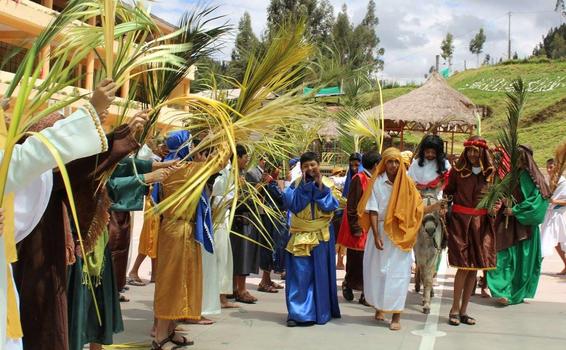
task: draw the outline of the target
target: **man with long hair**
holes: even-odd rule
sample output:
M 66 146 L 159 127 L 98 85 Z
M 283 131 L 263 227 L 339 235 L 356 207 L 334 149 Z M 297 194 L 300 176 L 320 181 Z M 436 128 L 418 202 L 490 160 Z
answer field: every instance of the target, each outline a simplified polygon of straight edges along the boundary
M 548 200 L 552 194 L 548 185 L 534 160 L 532 151 L 528 146 L 519 145 L 520 158 L 518 166 L 521 170 L 519 177 L 519 186 L 513 191 L 514 204 L 501 203 L 495 222 L 497 250 L 497 268 L 488 272 L 487 277 L 487 283 L 493 298 L 503 305 L 509 305 L 521 303 L 527 298 L 534 298 L 536 291 L 541 271 L 542 256 L 539 225 L 543 222 L 548 205 Z
M 464 143 L 465 148 L 449 174 L 447 185 L 444 189 L 444 194 L 453 196 L 452 211 L 448 221 L 448 257 L 450 266 L 458 269 L 454 281 L 454 294 L 452 306 L 449 315 L 449 324 L 455 326 L 464 323 L 473 326 L 477 321 L 467 314 L 468 303 L 476 284 L 477 271 L 495 269 L 496 265 L 495 234 L 490 216 L 487 209 L 476 209 L 495 171 L 490 151 L 485 140 L 478 136 L 473 136 Z

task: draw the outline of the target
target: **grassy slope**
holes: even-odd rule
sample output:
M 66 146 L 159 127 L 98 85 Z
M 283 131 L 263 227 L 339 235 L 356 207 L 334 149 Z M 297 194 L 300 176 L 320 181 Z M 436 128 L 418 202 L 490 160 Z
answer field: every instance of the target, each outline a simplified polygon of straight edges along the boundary
M 475 103 L 479 105 L 489 105 L 493 110 L 493 115 L 483 121 L 482 130 L 483 136 L 494 142 L 497 137 L 498 128 L 505 120 L 505 92 L 492 92 L 466 88 L 466 85 L 482 80 L 506 78 L 509 82 L 520 76 L 527 82 L 543 79 L 554 79 L 559 76 L 565 78 L 561 87 L 548 92 L 533 92 L 529 93 L 523 115 L 520 133 L 520 142 L 531 145 L 535 151 L 535 157 L 541 167 L 545 159 L 553 156 L 553 152 L 558 144 L 566 139 L 566 109 L 561 109 L 557 112 L 545 114 L 546 120 L 537 122 L 531 121 L 534 115 L 557 103 L 566 97 L 566 62 L 555 62 L 551 63 L 521 64 L 491 66 L 458 73 L 449 79 L 449 84 L 467 96 Z M 414 88 L 395 88 L 384 90 L 383 96 L 385 101 L 396 97 L 408 92 Z M 406 140 L 412 143 L 419 141 L 421 135 L 408 135 Z M 464 137 L 459 137 L 457 141 L 461 141 Z M 456 153 L 461 147 L 455 147 Z

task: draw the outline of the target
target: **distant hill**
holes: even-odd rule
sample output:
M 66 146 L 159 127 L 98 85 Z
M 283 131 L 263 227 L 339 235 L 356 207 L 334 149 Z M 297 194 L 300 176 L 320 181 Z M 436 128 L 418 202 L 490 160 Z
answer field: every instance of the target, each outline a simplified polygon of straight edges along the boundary
M 520 137 L 521 143 L 532 145 L 539 166 L 543 166 L 546 159 L 552 157 L 555 148 L 558 144 L 566 139 L 566 61 L 551 61 L 543 60 L 543 62 L 528 63 L 503 64 L 464 71 L 456 74 L 448 80 L 449 84 L 467 96 L 477 105 L 487 106 L 492 114 L 482 121 L 482 135 L 492 141 L 496 140 L 498 127 L 505 121 L 505 93 L 510 87 L 512 80 L 520 76 L 528 83 L 529 93 L 521 122 Z M 383 96 L 385 101 L 411 91 L 415 87 L 401 87 L 384 90 Z M 414 135 L 414 141 L 420 139 L 420 136 Z

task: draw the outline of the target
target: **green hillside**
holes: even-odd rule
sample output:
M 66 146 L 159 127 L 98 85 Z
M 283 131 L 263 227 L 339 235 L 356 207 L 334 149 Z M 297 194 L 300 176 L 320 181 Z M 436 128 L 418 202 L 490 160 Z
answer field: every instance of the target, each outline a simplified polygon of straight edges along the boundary
M 505 91 L 510 87 L 511 81 L 520 76 L 529 85 L 529 92 L 523 116 L 521 121 L 520 138 L 521 143 L 528 144 L 534 148 L 537 161 L 542 166 L 545 159 L 551 157 L 555 148 L 559 142 L 566 140 L 566 61 L 560 61 L 546 63 L 528 63 L 490 66 L 458 73 L 449 79 L 449 84 L 467 96 L 477 105 L 489 106 L 493 114 L 482 121 L 482 135 L 492 141 L 496 139 L 498 127 L 505 121 Z M 411 90 L 411 88 L 395 88 L 384 90 L 384 99 L 388 100 Z M 413 138 L 418 139 L 416 134 Z

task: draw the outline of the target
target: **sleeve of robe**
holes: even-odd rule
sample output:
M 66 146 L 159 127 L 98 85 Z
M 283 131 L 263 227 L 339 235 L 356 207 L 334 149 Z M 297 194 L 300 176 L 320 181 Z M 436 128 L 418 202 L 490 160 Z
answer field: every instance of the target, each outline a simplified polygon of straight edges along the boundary
M 294 184 L 288 187 L 284 192 L 285 205 L 291 212 L 296 214 L 300 212 L 309 205 L 313 197 L 313 193 L 314 187 L 312 182 L 305 183 L 301 181 L 296 188 Z
M 148 188 L 143 181 L 143 174 L 151 172 L 153 162 L 139 159 L 134 159 L 135 164 L 138 175 L 135 175 L 132 158 L 128 158 L 119 163 L 117 169 L 107 183 L 108 193 L 112 201 L 111 210 L 122 212 L 143 210 L 143 205 L 144 197 L 147 192 Z
M 548 201 L 542 197 L 541 193 L 536 187 L 529 174 L 525 171 L 523 171 L 520 176 L 520 183 L 521 189 L 524 199 L 523 201 L 513 206 L 513 214 L 522 225 L 529 226 L 533 226 L 541 224 L 544 220 L 544 219 L 548 205 Z
M 370 190 L 372 191 L 368 199 L 365 210 L 367 212 L 373 211 L 379 213 L 379 202 L 378 197 L 376 191 L 376 187 L 377 187 L 380 180 L 381 179 L 377 178 L 374 183 L 373 187 L 371 188 L 372 189 L 368 188 L 365 190 Z
M 354 235 L 360 234 L 362 233 L 362 229 L 358 222 L 358 218 L 357 207 L 362 196 L 363 192 L 361 182 L 358 177 L 354 177 L 351 182 L 347 200 L 346 213 L 348 217 L 348 223 L 350 228 L 350 232 Z
M 456 193 L 457 189 L 457 181 L 458 172 L 454 171 L 451 170 L 449 173 L 447 182 L 442 192 L 446 195 L 453 195 Z
M 64 163 L 68 163 L 76 159 L 91 156 L 107 150 L 108 146 L 106 138 L 100 124 L 98 116 L 90 114 L 86 110 L 81 108 L 66 118 L 56 122 L 53 126 L 45 129 L 40 132 L 57 150 Z M 33 136 L 26 139 L 24 143 L 15 146 L 10 160 L 10 164 L 6 186 L 6 193 L 13 192 L 28 185 L 36 178 L 46 171 L 57 167 L 57 163 L 46 146 L 37 137 Z
M 338 209 L 340 205 L 339 201 L 334 196 L 331 189 L 327 186 L 323 185 L 321 190 L 317 185 L 313 183 L 313 198 L 316 204 L 318 205 L 319 209 L 325 212 L 332 212 Z

